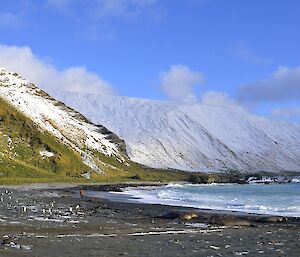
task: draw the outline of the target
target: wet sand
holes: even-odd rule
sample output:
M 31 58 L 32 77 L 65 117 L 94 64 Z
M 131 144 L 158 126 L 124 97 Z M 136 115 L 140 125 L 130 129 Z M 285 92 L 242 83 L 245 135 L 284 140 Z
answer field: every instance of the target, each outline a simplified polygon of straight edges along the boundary
M 260 215 L 242 215 L 238 213 L 228 213 L 168 206 L 121 202 L 86 197 L 80 198 L 78 185 L 70 189 L 68 185 L 61 185 L 53 186 L 43 185 L 36 186 L 0 188 L 0 234 L 2 242 L 0 249 L 0 256 L 11 257 L 27 256 L 46 257 L 113 256 L 274 256 L 300 257 L 300 219 L 291 219 L 280 222 L 260 222 Z M 216 218 L 220 219 L 231 217 L 251 220 L 251 226 L 226 226 L 207 222 Z M 177 218 L 172 219 L 158 218 L 172 211 L 178 213 L 197 212 L 200 217 L 189 221 L 181 220 Z M 117 185 L 85 186 L 88 190 L 118 191 L 121 187 Z

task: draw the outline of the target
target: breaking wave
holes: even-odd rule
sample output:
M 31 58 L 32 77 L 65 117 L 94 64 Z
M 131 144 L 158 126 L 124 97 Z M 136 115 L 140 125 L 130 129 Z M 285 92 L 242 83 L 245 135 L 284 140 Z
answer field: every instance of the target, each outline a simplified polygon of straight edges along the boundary
M 290 183 L 292 184 L 252 185 L 243 185 L 225 184 L 205 185 L 183 184 L 171 184 L 160 187 L 152 187 L 151 189 L 143 188 L 126 188 L 124 194 L 137 198 L 137 201 L 145 203 L 192 207 L 204 209 L 226 210 L 260 214 L 266 214 L 287 216 L 300 217 L 300 183 Z

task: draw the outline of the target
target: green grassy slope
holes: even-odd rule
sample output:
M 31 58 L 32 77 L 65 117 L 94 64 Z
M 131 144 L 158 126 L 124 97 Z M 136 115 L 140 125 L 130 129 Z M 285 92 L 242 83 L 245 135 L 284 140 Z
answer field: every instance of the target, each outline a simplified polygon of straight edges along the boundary
M 49 133 L 41 130 L 35 125 L 33 121 L 0 98 L 0 184 L 32 183 L 37 182 L 88 182 L 80 175 L 86 172 L 90 172 L 92 170 L 83 163 L 80 155 L 69 148 Z M 158 170 L 147 168 L 141 165 L 128 161 L 125 163 L 121 163 L 114 157 L 109 157 L 99 153 L 95 152 L 98 160 L 98 164 L 105 173 L 99 174 L 92 172 L 90 182 L 137 181 L 168 181 L 183 180 L 187 178 L 188 174 L 184 172 L 164 170 Z M 39 152 L 47 150 L 56 154 L 52 157 L 44 157 Z
M 79 155 L 60 142 L 53 136 L 47 132 L 43 132 L 28 118 L 16 110 L 2 99 L 0 99 L 0 178 L 1 182 L 9 181 L 13 182 L 24 181 L 34 181 L 38 179 L 46 181 L 49 180 L 54 181 L 73 178 L 73 179 L 80 178 L 80 174 L 91 169 L 83 164 Z M 45 150 L 55 153 L 55 156 L 49 158 L 41 156 L 39 152 Z

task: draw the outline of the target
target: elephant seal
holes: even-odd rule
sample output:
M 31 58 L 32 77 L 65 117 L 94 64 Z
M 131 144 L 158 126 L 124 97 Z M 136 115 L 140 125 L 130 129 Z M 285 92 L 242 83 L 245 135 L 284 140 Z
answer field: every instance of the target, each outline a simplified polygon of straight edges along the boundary
M 188 220 L 195 219 L 193 218 L 197 218 L 200 216 L 196 213 L 192 212 L 181 212 L 173 211 L 159 216 L 156 218 L 171 219 Z
M 249 220 L 236 217 L 217 217 L 219 218 L 214 218 L 210 220 L 209 219 L 209 223 L 216 224 L 216 225 L 231 226 L 250 226 L 252 225 L 250 221 Z
M 186 212 L 188 213 L 184 213 L 179 216 L 179 219 L 182 220 L 188 221 L 199 217 L 200 216 L 196 213 L 192 212 Z
M 171 212 L 158 216 L 157 217 L 157 218 L 168 219 L 174 219 L 179 218 L 181 214 L 180 212 L 172 211 Z
M 274 223 L 287 221 L 287 218 L 286 217 L 278 216 L 270 216 L 266 217 L 263 217 L 257 220 L 259 222 L 267 222 Z

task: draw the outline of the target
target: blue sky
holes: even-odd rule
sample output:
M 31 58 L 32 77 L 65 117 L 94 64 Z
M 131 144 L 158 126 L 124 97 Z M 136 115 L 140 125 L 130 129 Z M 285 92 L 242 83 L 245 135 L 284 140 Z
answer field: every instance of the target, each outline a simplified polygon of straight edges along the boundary
M 95 87 L 104 88 L 108 92 L 120 95 L 156 99 L 184 98 L 192 95 L 199 98 L 208 91 L 222 92 L 259 114 L 272 115 L 291 120 L 298 121 L 300 116 L 300 62 L 299 58 L 300 34 L 300 2 L 296 0 L 180 0 L 63 0 L 13 0 L 0 2 L 0 64 L 18 69 L 27 75 L 28 71 L 19 64 L 5 59 L 15 55 L 15 61 L 27 54 L 37 71 L 41 65 L 48 66 L 63 77 L 65 71 L 69 71 L 66 78 L 61 81 L 70 81 L 71 75 L 77 77 L 83 73 L 82 82 L 88 72 L 89 80 Z M 50 86 L 49 78 L 37 78 L 37 82 Z M 69 72 L 70 67 L 81 67 L 79 71 L 74 69 Z M 61 90 L 73 90 L 69 85 Z M 10 51 L 12 46 L 16 46 L 14 51 Z M 84 91 L 83 87 L 79 85 L 80 91 Z

